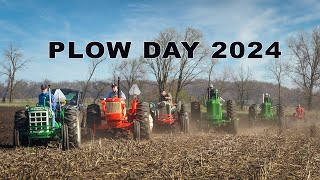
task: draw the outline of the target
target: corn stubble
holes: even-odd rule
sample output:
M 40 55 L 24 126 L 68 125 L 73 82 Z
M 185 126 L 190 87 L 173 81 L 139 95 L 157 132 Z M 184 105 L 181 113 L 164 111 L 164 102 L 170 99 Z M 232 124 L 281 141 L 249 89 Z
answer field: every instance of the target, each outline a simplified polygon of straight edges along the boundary
M 106 179 L 220 179 L 320 179 L 320 145 L 319 124 L 313 123 L 291 125 L 289 129 L 280 132 L 275 126 L 268 126 L 252 131 L 243 130 L 238 136 L 219 133 L 208 133 L 196 132 L 186 135 L 178 133 L 157 134 L 149 141 L 136 142 L 131 140 L 120 139 L 116 140 L 108 139 L 100 139 L 84 142 L 81 149 L 62 151 L 55 147 L 24 147 L 15 149 L 5 148 L 0 148 L 0 179 L 87 179 L 101 178 Z M 9 116 L 5 118 L 1 116 L 1 123 L 9 123 Z

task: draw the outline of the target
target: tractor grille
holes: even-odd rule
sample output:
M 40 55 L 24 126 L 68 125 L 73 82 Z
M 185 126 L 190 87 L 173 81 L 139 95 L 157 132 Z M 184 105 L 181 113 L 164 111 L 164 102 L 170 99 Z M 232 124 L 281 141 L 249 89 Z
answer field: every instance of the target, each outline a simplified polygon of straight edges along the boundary
M 109 113 L 121 113 L 121 103 L 119 102 L 106 102 L 106 112 Z
M 167 112 L 167 107 L 165 106 L 161 106 L 163 107 L 159 107 L 159 115 L 169 114 L 168 110 Z
M 37 111 L 35 112 L 29 112 L 29 119 L 30 131 L 49 131 L 49 115 L 47 111 Z

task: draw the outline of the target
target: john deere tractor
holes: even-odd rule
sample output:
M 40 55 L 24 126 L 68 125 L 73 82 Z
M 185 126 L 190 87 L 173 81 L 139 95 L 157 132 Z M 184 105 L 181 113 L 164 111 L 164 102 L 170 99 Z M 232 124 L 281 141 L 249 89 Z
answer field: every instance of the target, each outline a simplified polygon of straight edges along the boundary
M 270 96 L 266 93 L 267 94 L 263 94 L 262 98 L 262 102 L 260 105 L 260 112 L 258 112 L 258 109 L 257 104 L 252 104 L 249 108 L 249 118 L 251 125 L 252 125 L 256 124 L 254 123 L 260 120 L 265 121 L 273 122 L 278 124 L 282 128 L 286 126 L 286 123 L 284 115 L 284 110 L 282 105 L 277 103 L 276 114 L 274 114 L 274 110 Z
M 25 110 L 20 110 L 15 113 L 14 129 L 13 144 L 15 147 L 22 146 L 30 146 L 36 144 L 48 144 L 51 142 L 60 142 L 62 150 L 67 150 L 71 147 L 78 148 L 81 143 L 81 121 L 83 121 L 81 110 L 82 104 L 80 95 L 82 93 L 76 90 L 66 89 L 58 89 L 53 91 L 55 92 L 54 98 L 57 103 L 56 110 L 52 112 L 52 104 L 48 105 L 44 99 L 44 104 L 38 104 L 35 106 L 29 106 L 27 105 Z M 52 121 L 53 113 L 55 114 L 55 122 L 54 126 Z M 51 95 L 50 84 L 49 87 L 49 99 L 52 99 Z
M 235 112 L 234 105 L 232 100 L 228 100 L 226 103 L 226 112 L 224 113 L 222 109 L 223 104 L 224 105 L 218 89 L 214 89 L 209 87 L 207 91 L 208 97 L 207 101 L 206 102 L 206 113 L 201 113 L 200 108 L 200 103 L 198 102 L 192 102 L 191 107 L 192 107 L 191 112 L 191 117 L 198 118 L 200 118 L 202 122 L 199 123 L 203 123 L 203 121 L 207 122 L 209 126 L 213 125 L 218 128 L 221 128 L 226 131 L 235 134 L 237 133 L 239 120 L 235 116 Z M 193 119 L 193 121 L 197 120 L 199 119 Z

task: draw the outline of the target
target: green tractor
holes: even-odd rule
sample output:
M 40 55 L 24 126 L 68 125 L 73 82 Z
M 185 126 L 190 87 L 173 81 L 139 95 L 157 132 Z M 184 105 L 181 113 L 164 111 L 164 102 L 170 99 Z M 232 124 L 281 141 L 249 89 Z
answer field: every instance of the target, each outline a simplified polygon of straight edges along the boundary
M 81 99 L 81 92 L 76 90 L 66 89 L 56 89 L 54 97 L 57 103 L 56 110 L 52 111 L 51 102 L 49 107 L 44 99 L 44 104 L 38 104 L 35 106 L 29 106 L 27 105 L 25 110 L 20 110 L 15 113 L 13 143 L 14 147 L 25 146 L 31 146 L 35 144 L 48 144 L 52 142 L 60 142 L 62 150 L 67 150 L 70 148 L 76 148 L 80 147 L 81 141 L 81 122 L 86 120 L 82 118 L 85 117 L 82 113 L 84 108 Z M 49 99 L 52 99 L 51 89 L 49 84 Z M 55 123 L 53 126 L 52 118 L 55 114 Z
M 274 114 L 274 110 L 270 96 L 266 93 L 267 94 L 263 94 L 262 101 L 259 108 L 260 108 L 260 112 L 258 114 L 258 109 L 257 104 L 252 104 L 249 108 L 249 116 L 250 124 L 253 125 L 258 121 L 260 120 L 272 122 L 276 122 L 280 127 L 285 127 L 286 125 L 286 123 L 284 115 L 284 110 L 282 105 L 277 103 L 276 114 Z
M 193 121 L 197 120 L 199 120 L 194 118 L 198 118 L 203 119 L 200 121 L 207 120 L 205 121 L 209 123 L 208 125 L 214 125 L 215 127 L 224 129 L 224 130 L 233 134 L 237 134 L 238 128 L 239 119 L 235 117 L 235 109 L 232 100 L 228 100 L 226 103 L 226 113 L 223 112 L 222 107 L 224 105 L 222 101 L 224 101 L 220 96 L 219 90 L 218 89 L 214 89 L 211 87 L 208 88 L 208 98 L 206 102 L 206 111 L 205 115 L 200 112 L 200 103 L 198 102 L 192 102 L 191 105 L 191 117 Z

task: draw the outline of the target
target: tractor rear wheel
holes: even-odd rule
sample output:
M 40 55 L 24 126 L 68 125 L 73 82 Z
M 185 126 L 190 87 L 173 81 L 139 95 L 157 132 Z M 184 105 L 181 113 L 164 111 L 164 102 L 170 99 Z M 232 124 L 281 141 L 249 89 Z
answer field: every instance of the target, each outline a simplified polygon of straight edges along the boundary
M 141 136 L 140 132 L 140 128 L 141 129 L 139 121 L 134 121 L 133 124 L 133 139 L 136 141 L 140 141 L 141 137 L 140 134 Z
M 257 105 L 253 104 L 249 107 L 249 124 L 250 126 L 254 126 L 255 122 L 257 118 L 257 111 L 256 106 Z
M 65 123 L 64 125 L 62 125 L 61 129 L 62 137 L 61 135 L 62 139 L 62 149 L 63 151 L 68 150 L 69 150 L 69 138 L 68 127 Z
M 238 130 L 239 120 L 238 121 L 235 117 L 235 113 L 234 109 L 235 111 L 234 105 L 232 100 L 228 100 L 227 103 L 227 119 L 231 120 L 231 121 L 227 126 L 228 131 L 233 134 L 237 134 Z
M 71 147 L 78 148 L 80 147 L 81 143 L 81 131 L 80 116 L 80 112 L 76 109 L 67 109 L 66 108 L 65 113 L 64 123 L 67 125 L 68 129 L 69 142 L 71 146 Z
M 86 112 L 87 114 L 86 110 L 82 109 L 80 112 L 82 113 L 80 113 L 81 121 L 81 127 L 84 128 L 86 127 L 87 123 L 86 118 L 87 120 L 87 117 Z
M 184 133 L 189 133 L 189 120 L 186 108 L 187 107 L 183 104 L 181 104 L 181 108 L 179 114 L 179 115 L 180 131 Z
M 21 143 L 20 145 L 20 141 L 19 130 L 15 128 L 14 127 L 13 141 L 13 146 L 16 147 L 20 147 Z
M 281 129 L 285 129 L 287 126 L 287 124 L 284 113 L 284 110 L 281 104 L 278 104 L 277 107 L 277 117 L 278 125 Z
M 89 106 L 88 104 L 87 111 L 87 119 L 86 117 L 87 127 L 89 128 L 93 128 L 93 125 L 96 124 L 101 124 L 101 115 L 100 106 L 97 104 L 90 104 Z
M 24 129 L 26 130 L 28 125 L 28 118 L 25 111 L 24 110 L 20 110 L 15 113 L 14 128 L 13 141 L 13 145 L 16 147 L 23 145 L 23 146 L 27 146 L 28 144 L 28 137 L 25 135 L 23 135 L 19 132 Z
M 151 120 L 150 115 L 150 108 L 148 103 L 146 102 L 140 102 L 142 103 L 138 103 L 136 112 L 140 126 L 141 139 L 150 139 L 150 136 L 153 122 L 149 121 Z

